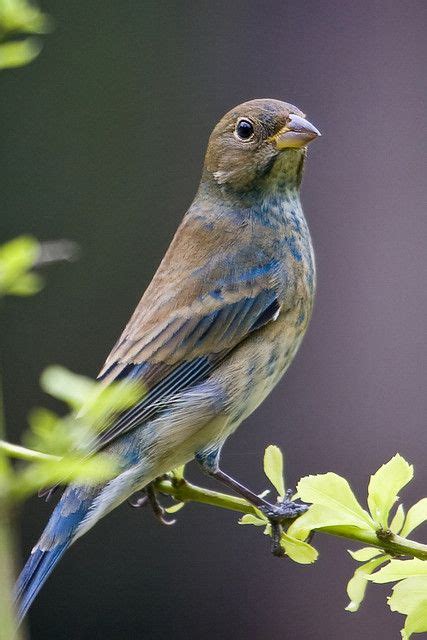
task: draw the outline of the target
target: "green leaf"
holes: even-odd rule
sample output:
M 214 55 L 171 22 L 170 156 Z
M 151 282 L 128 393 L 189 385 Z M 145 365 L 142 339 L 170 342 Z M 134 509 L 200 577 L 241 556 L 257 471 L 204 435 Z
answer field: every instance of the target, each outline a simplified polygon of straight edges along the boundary
M 168 513 L 175 513 L 182 509 L 185 505 L 187 503 L 183 502 L 179 502 L 177 503 L 165 508 L 165 511 Z
M 26 273 L 16 278 L 16 279 L 8 288 L 8 295 L 24 296 L 28 296 L 33 295 L 37 293 L 42 289 L 43 285 L 43 279 L 38 274 L 32 273 Z
M 368 582 L 367 581 L 367 576 L 375 570 L 381 564 L 388 561 L 391 556 L 383 555 L 374 559 L 373 559 L 357 568 L 347 585 L 347 593 L 350 599 L 349 603 L 345 609 L 350 612 L 356 612 L 359 608 L 364 598 Z
M 385 567 L 373 575 L 369 577 L 369 580 L 376 583 L 386 583 L 401 580 L 409 577 L 422 575 L 427 577 L 427 562 L 419 559 L 401 560 L 394 559 Z
M 80 457 L 65 457 L 60 460 L 50 460 L 29 464 L 15 475 L 15 485 L 12 490 L 16 499 L 23 500 L 40 489 L 59 484 L 66 484 L 73 482 L 88 484 L 95 484 L 109 479 L 117 473 L 117 462 L 113 457 L 106 454 L 99 454 L 83 461 Z
M 170 473 L 174 476 L 175 480 L 180 481 L 184 479 L 185 465 L 182 465 L 172 470 Z
M 75 374 L 61 366 L 50 366 L 41 375 L 41 386 L 49 394 L 65 402 L 73 409 L 80 412 L 79 416 L 90 422 L 92 427 L 104 430 L 108 425 L 108 421 L 115 414 L 135 404 L 142 396 L 141 386 L 136 383 L 125 381 L 115 382 L 106 386 L 101 383 L 92 380 L 84 376 Z
M 414 529 L 427 520 L 427 498 L 423 498 L 412 506 L 408 511 L 405 521 L 400 534 L 404 537 L 407 537 Z
M 415 608 L 411 610 L 406 619 L 404 629 L 402 632 L 402 638 L 405 640 L 409 640 L 409 639 L 413 633 L 421 633 L 427 631 L 427 598 L 418 604 Z
M 60 456 L 66 455 L 74 445 L 74 435 L 68 427 L 68 423 L 53 412 L 44 408 L 36 408 L 31 411 L 28 418 L 31 430 L 24 434 L 24 442 L 28 447 L 42 452 Z
M 92 426 L 98 431 L 102 431 L 107 427 L 114 416 L 126 409 L 134 405 L 141 399 L 144 394 L 142 385 L 135 381 L 124 380 L 111 383 L 107 386 L 97 382 L 92 393 L 89 394 L 84 403 L 80 413 L 82 417 L 89 420 Z
M 307 543 L 294 538 L 287 533 L 282 533 L 280 543 L 286 554 L 294 561 L 301 564 L 310 564 L 316 561 L 318 557 L 318 552 L 314 547 Z
M 27 236 L 20 236 L 0 246 L 0 295 L 12 294 L 19 295 L 29 295 L 38 291 L 41 285 L 41 279 L 36 275 L 28 272 L 33 267 L 40 252 L 40 245 L 34 238 Z M 1 47 L 0 49 L 0 61 L 1 59 Z
M 19 236 L 0 246 L 0 260 L 1 270 L 9 270 L 20 273 L 24 272 L 33 266 L 40 252 L 40 245 L 37 240 L 30 236 Z
M 302 500 L 309 503 L 313 503 L 316 507 L 320 506 L 325 507 L 325 513 L 331 515 L 333 513 L 340 514 L 340 520 L 335 524 L 352 524 L 357 527 L 365 529 L 370 529 L 374 528 L 374 524 L 368 513 L 361 507 L 353 493 L 347 481 L 342 477 L 334 473 L 329 472 L 321 475 L 312 475 L 302 478 L 297 485 L 297 491 Z
M 381 549 L 373 547 L 365 547 L 355 551 L 347 550 L 354 560 L 361 562 L 366 562 L 383 553 Z
M 246 525 L 265 526 L 267 521 L 267 519 L 262 519 L 257 517 L 257 516 L 250 514 L 245 514 L 239 519 L 238 524 L 242 525 Z
M 43 390 L 54 397 L 65 402 L 75 410 L 80 410 L 90 395 L 93 394 L 97 384 L 92 380 L 84 376 L 75 374 L 63 367 L 59 366 L 51 366 L 44 370 L 41 376 L 40 383 Z
M 310 507 L 308 511 L 296 519 L 289 528 L 288 531 L 295 537 L 299 539 L 305 540 L 312 530 L 320 530 L 326 527 L 340 527 L 344 536 L 345 534 L 344 528 L 350 532 L 355 529 L 360 530 L 365 530 L 372 529 L 362 520 L 357 520 L 353 513 L 342 510 L 336 505 L 327 506 L 315 504 Z
M 403 524 L 405 520 L 405 514 L 404 510 L 403 505 L 399 505 L 389 527 L 392 532 L 398 534 L 402 528 Z
M 396 611 L 406 615 L 421 602 L 427 599 L 427 576 L 415 576 L 403 580 L 394 585 L 392 594 L 388 599 L 388 603 L 392 611 Z
M 39 38 L 29 37 L 23 40 L 17 40 L 6 42 L 0 45 L 0 70 L 2 69 L 20 67 L 32 62 L 41 52 L 42 48 Z
M 264 460 L 264 473 L 276 489 L 279 496 L 283 498 L 285 494 L 285 489 L 283 475 L 283 456 L 278 446 L 270 445 L 265 449 Z
M 52 28 L 52 21 L 49 16 L 43 13 L 32 3 L 25 0 L 0 0 L 0 26 L 2 31 L 16 33 L 34 33 L 41 34 L 48 33 Z
M 413 467 L 401 456 L 397 453 L 389 462 L 381 466 L 379 470 L 371 477 L 368 488 L 368 505 L 373 519 L 383 528 L 388 528 L 388 518 L 390 510 L 398 497 L 398 493 L 413 477 Z

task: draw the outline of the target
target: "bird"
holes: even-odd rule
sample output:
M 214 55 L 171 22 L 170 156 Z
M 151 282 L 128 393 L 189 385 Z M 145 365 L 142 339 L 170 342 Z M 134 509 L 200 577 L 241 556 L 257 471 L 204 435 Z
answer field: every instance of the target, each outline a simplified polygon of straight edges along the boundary
M 147 394 L 98 435 L 90 453 L 102 450 L 116 455 L 120 466 L 116 477 L 97 485 L 71 484 L 66 487 L 17 581 L 18 620 L 22 620 L 50 573 L 68 548 L 106 514 L 170 470 L 195 459 L 204 471 L 226 485 L 264 512 L 276 528 L 286 518 L 298 516 L 307 506 L 288 499 L 279 504 L 271 504 L 220 469 L 220 452 L 226 440 L 269 394 L 290 365 L 302 341 L 312 313 L 316 282 L 315 261 L 311 237 L 301 204 L 300 188 L 308 144 L 321 135 L 296 106 L 276 99 L 253 99 L 229 110 L 213 129 L 208 144 L 199 187 L 153 278 L 98 376 L 103 384 L 125 379 L 142 382 Z

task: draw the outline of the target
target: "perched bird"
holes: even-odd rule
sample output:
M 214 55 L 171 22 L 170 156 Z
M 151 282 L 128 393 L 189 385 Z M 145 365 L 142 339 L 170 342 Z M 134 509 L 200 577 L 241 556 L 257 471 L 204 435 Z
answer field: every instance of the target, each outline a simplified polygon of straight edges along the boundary
M 210 137 L 199 188 L 151 282 L 124 331 L 108 357 L 99 377 L 106 383 L 123 378 L 142 380 L 148 392 L 140 402 L 124 413 L 98 437 L 92 451 L 104 449 L 115 454 L 121 462 L 120 474 L 99 486 L 69 485 L 63 494 L 21 574 L 17 587 L 19 614 L 21 620 L 52 570 L 69 546 L 112 509 L 168 471 L 195 458 L 206 471 L 262 509 L 275 525 L 305 509 L 289 500 L 273 506 L 220 470 L 219 457 L 224 441 L 264 400 L 289 366 L 301 342 L 312 311 L 315 282 L 315 269 L 312 245 L 299 194 L 307 144 L 321 134 L 294 105 L 271 99 L 256 99 L 231 109 L 218 123 Z

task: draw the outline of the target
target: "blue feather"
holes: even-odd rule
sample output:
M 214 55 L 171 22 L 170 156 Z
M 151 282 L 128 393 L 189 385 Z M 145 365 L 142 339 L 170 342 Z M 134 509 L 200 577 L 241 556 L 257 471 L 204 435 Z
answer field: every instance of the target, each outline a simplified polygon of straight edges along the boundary
M 50 519 L 38 543 L 32 552 L 19 577 L 16 587 L 16 593 L 18 613 L 18 622 L 21 622 L 45 582 L 64 553 L 73 541 L 77 528 L 84 519 L 92 503 L 95 490 L 81 487 L 68 487 L 52 514 Z

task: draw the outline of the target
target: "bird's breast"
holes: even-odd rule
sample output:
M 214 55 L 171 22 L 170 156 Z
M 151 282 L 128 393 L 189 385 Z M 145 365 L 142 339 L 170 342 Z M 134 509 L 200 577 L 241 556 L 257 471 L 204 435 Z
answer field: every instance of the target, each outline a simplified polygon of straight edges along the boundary
M 289 211 L 289 202 L 285 212 L 281 209 L 280 213 L 282 222 L 286 213 L 286 222 L 268 228 L 268 235 L 273 229 L 274 237 L 271 241 L 272 253 L 278 260 L 281 266 L 277 290 L 280 307 L 274 319 L 256 331 L 240 344 L 214 375 L 218 376 L 228 395 L 228 410 L 233 424 L 237 425 L 255 410 L 274 388 L 291 363 L 300 345 L 308 325 L 312 312 L 315 289 L 315 267 L 313 250 L 309 231 L 299 203 L 295 202 Z M 254 228 L 260 235 L 263 230 Z

